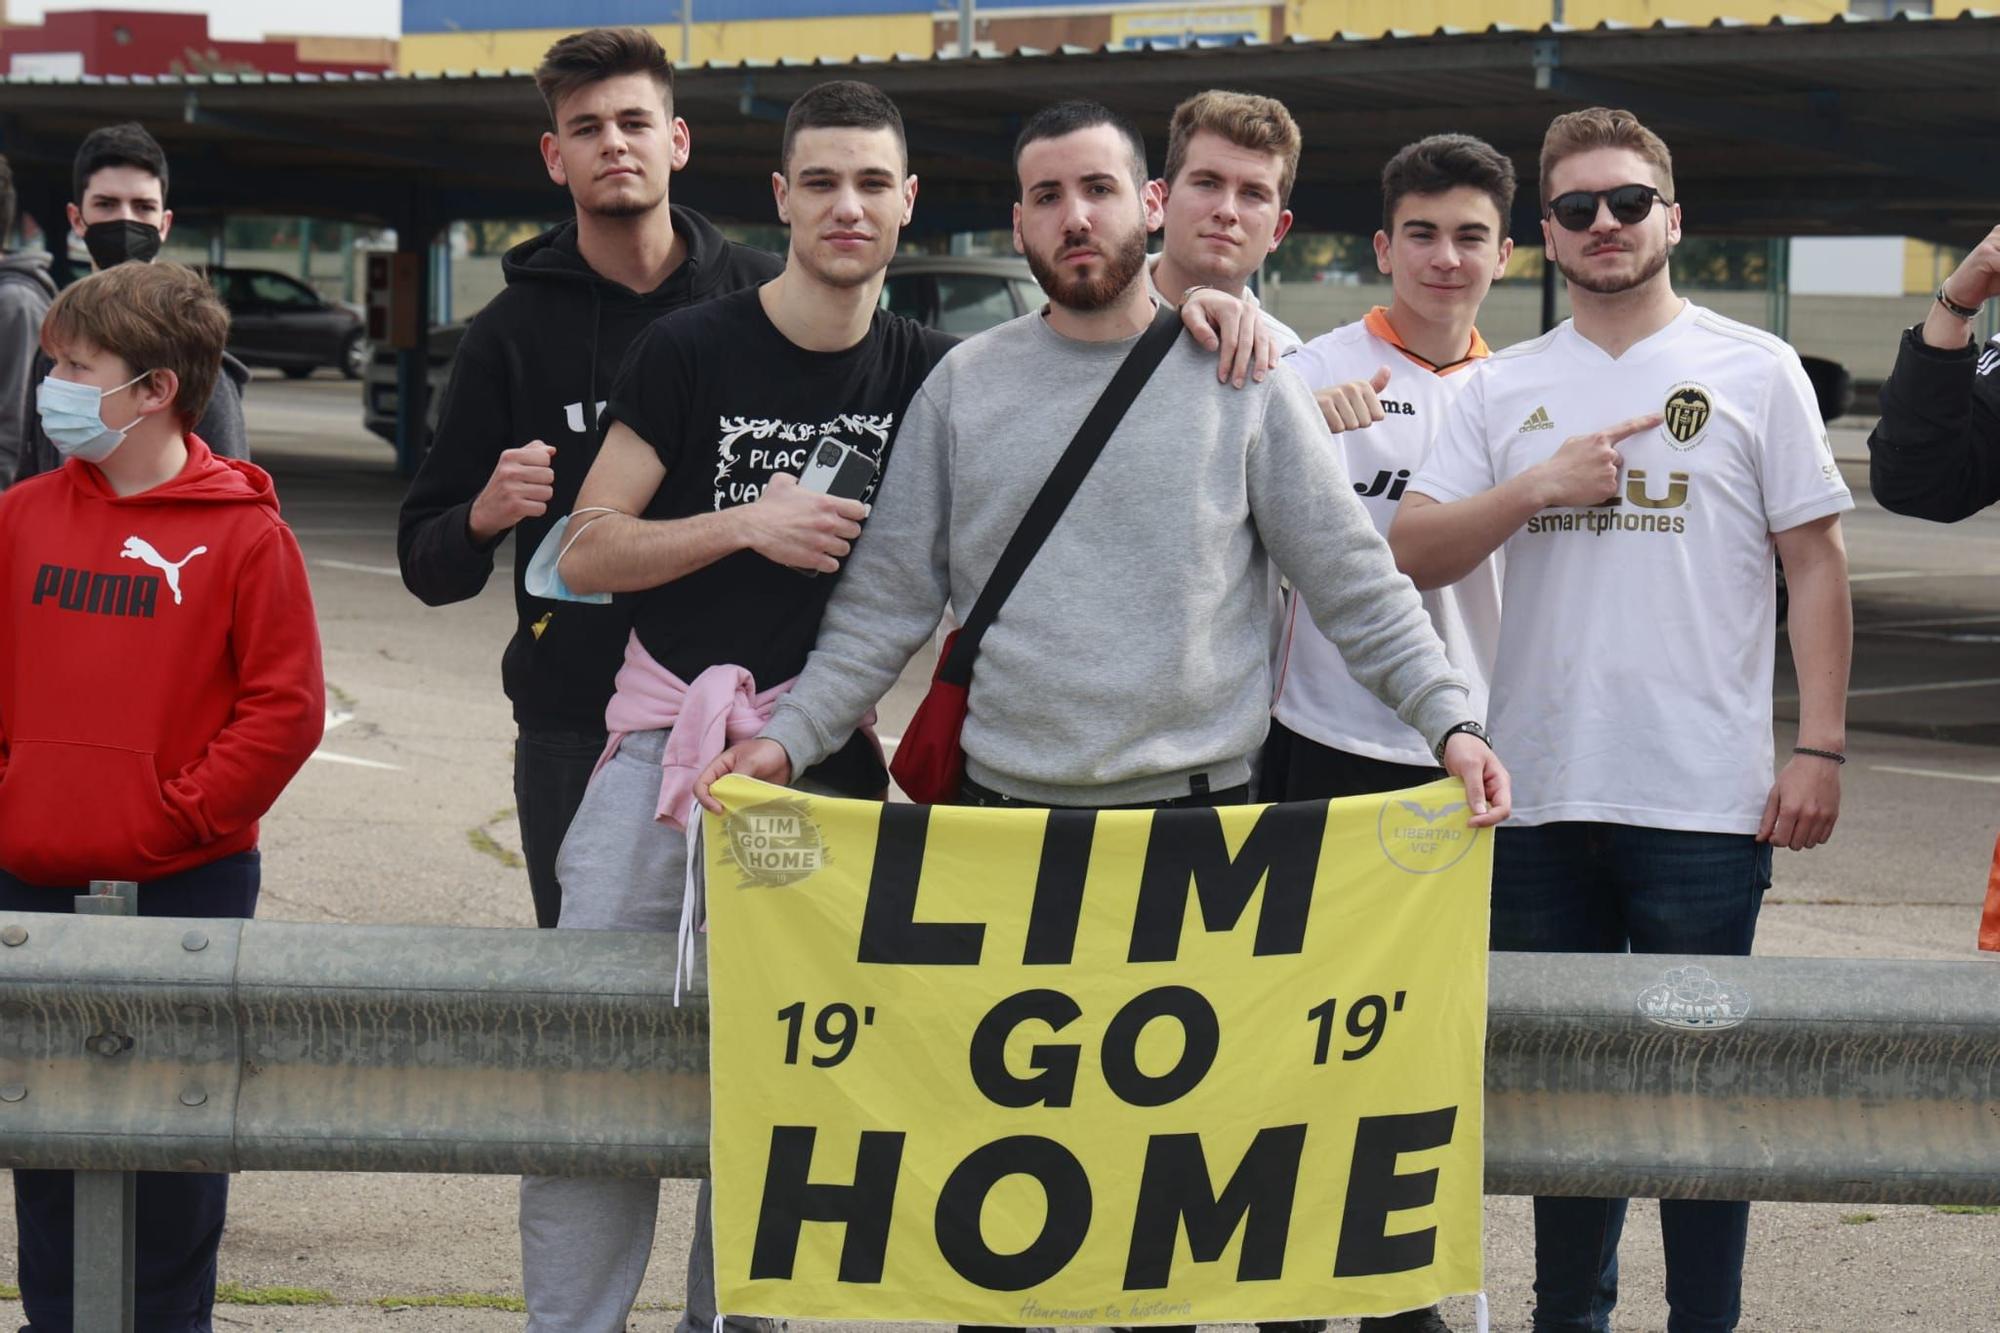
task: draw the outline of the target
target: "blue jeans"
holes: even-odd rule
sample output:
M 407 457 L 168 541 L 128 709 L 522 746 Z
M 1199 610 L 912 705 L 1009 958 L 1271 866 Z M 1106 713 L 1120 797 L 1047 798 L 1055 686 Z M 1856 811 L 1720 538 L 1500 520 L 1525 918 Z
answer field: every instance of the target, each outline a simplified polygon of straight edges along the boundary
M 1573 822 L 1496 830 L 1491 947 L 1504 951 L 1665 953 L 1748 956 L 1763 895 L 1770 883 L 1772 850 L 1749 835 L 1680 831 L 1597 823 Z M 1617 1296 L 1617 1249 L 1626 1212 L 1625 1199 L 1537 1197 L 1534 1202 L 1536 1232 L 1535 1333 L 1607 1333 Z M 1661 1200 L 1660 1209 L 1670 1333 L 1729 1333 L 1737 1327 L 1749 1205 L 1738 1201 Z
M 136 1329 L 141 1333 L 211 1333 L 218 1247 L 224 1227 L 229 1177 L 221 1173 L 139 1172 L 135 1192 Z M 73 1172 L 17 1169 L 14 1176 L 21 1298 L 32 1333 L 69 1333 L 72 1326 L 73 1221 Z M 253 849 L 139 886 L 136 907 L 140 916 L 246 918 L 253 916 L 261 882 L 260 853 Z M 36 887 L 0 870 L 0 915 L 67 911 L 88 886 Z

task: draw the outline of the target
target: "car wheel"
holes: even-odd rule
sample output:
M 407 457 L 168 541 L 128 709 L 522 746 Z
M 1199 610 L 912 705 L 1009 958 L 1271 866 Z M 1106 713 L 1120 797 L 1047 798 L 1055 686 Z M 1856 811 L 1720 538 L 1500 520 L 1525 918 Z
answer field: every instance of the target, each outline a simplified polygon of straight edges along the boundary
M 303 379 L 311 375 L 314 368 L 310 366 L 289 365 L 281 368 L 285 378 L 293 380 Z
M 359 330 L 349 336 L 342 346 L 339 365 L 344 377 L 350 380 L 359 379 L 365 374 L 372 356 L 372 349 Z

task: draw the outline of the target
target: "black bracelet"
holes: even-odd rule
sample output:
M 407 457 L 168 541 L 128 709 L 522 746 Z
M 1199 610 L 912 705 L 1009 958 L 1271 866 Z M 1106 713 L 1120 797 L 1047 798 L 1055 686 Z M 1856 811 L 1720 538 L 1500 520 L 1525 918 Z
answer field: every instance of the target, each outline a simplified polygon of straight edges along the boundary
M 1979 310 L 1979 306 L 1967 307 L 1959 304 L 1946 295 L 1944 289 L 1941 285 L 1935 294 L 1935 302 L 1957 318 L 1969 321 L 1977 317 Z
M 1847 762 L 1847 758 L 1843 753 L 1803 746 L 1796 746 L 1792 748 L 1794 754 L 1821 758 L 1833 761 L 1838 765 L 1843 765 Z

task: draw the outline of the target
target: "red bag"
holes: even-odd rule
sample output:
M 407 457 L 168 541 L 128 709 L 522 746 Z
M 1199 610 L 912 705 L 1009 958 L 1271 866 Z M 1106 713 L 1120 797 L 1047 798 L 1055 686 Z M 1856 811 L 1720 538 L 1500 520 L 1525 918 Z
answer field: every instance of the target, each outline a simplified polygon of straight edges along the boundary
M 958 799 L 965 768 L 960 736 L 968 710 L 968 684 L 951 683 L 942 678 L 961 630 L 954 629 L 945 639 L 931 686 L 906 728 L 889 768 L 897 783 L 914 802 L 921 804 L 951 804 Z
M 2000 952 L 2000 841 L 1996 841 L 1995 856 L 1989 877 L 1983 915 L 1978 938 L 1978 948 L 1985 951 Z

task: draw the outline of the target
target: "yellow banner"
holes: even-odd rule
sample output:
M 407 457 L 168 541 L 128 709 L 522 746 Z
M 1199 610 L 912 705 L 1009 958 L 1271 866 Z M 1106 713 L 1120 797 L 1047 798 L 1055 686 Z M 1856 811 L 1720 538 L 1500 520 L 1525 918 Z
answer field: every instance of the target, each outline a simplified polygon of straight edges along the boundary
M 1195 1324 L 1398 1312 L 1481 1286 L 1482 1084 L 1491 839 L 1467 827 L 1462 787 L 1444 782 L 1394 795 L 1271 806 L 1141 812 L 956 809 L 820 799 L 732 777 L 715 788 L 730 814 L 705 819 L 717 1292 L 728 1314 L 1021 1326 Z

